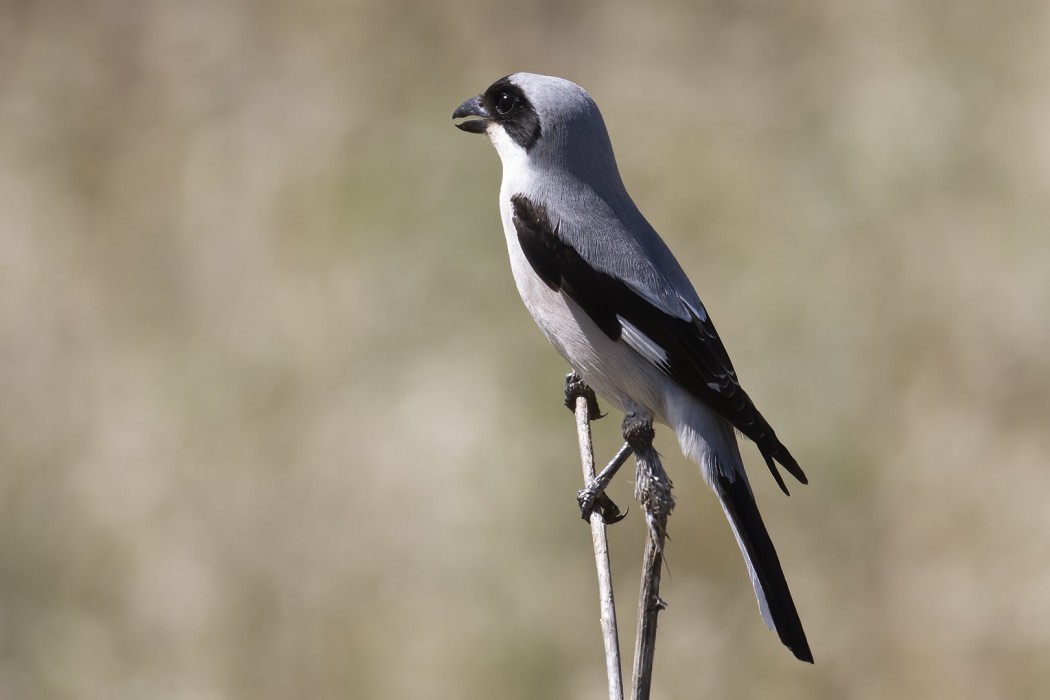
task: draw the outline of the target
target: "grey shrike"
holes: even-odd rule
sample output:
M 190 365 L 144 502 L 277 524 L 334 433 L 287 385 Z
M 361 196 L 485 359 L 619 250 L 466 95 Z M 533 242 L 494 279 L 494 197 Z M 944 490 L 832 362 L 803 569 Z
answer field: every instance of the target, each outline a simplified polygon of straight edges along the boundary
M 673 429 L 684 453 L 700 465 L 704 478 L 717 495 L 745 559 L 764 620 L 798 659 L 812 663 L 812 655 L 777 555 L 758 510 L 742 462 L 734 430 L 754 441 L 781 489 L 787 492 L 775 462 L 804 484 L 808 479 L 740 385 L 731 361 L 702 302 L 676 259 L 630 198 L 620 178 L 606 127 L 596 104 L 580 86 L 560 78 L 518 72 L 495 82 L 481 95 L 465 101 L 452 115 L 461 130 L 490 136 L 504 167 L 499 202 L 513 276 L 524 304 L 554 347 L 598 394 L 624 412 L 662 423 Z

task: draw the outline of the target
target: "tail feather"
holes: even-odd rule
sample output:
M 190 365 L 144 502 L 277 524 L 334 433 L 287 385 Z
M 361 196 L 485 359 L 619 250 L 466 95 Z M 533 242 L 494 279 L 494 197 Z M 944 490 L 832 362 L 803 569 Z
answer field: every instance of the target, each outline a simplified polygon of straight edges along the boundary
M 758 510 L 741 459 L 733 427 L 701 404 L 691 399 L 672 405 L 670 417 L 683 452 L 699 465 L 705 480 L 714 490 L 730 523 L 747 565 L 763 619 L 798 659 L 812 663 L 813 658 L 778 557 Z M 788 471 L 805 482 L 805 476 L 785 448 L 768 451 L 778 461 L 792 465 Z
M 762 614 L 768 626 L 777 633 L 781 641 L 800 660 L 813 663 L 813 658 L 799 617 L 792 598 L 777 554 L 762 520 L 753 496 L 745 478 L 730 479 L 718 469 L 713 485 L 731 525 L 747 564 Z
M 762 442 L 757 443 L 767 467 L 785 496 L 790 494 L 782 477 L 776 467 L 775 462 L 779 464 L 802 484 L 808 484 L 808 478 L 785 446 L 777 440 L 770 430 L 772 437 Z

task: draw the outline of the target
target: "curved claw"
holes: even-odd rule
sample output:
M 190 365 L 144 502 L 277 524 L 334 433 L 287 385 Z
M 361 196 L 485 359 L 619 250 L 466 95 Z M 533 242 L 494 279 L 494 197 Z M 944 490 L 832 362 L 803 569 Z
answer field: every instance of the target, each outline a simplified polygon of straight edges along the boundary
M 588 488 L 578 491 L 578 500 L 582 519 L 589 522 L 591 513 L 597 510 L 605 524 L 610 525 L 617 523 L 624 519 L 629 511 L 622 511 L 604 492 L 598 493 Z
M 565 389 L 565 405 L 570 411 L 575 412 L 576 408 L 576 399 L 582 397 L 587 400 L 588 408 L 588 420 L 593 421 L 604 417 L 600 410 L 595 393 L 582 379 L 575 371 L 566 374 Z
M 626 517 L 629 512 L 629 508 L 625 511 L 621 512 L 618 506 L 606 495 L 603 494 L 599 497 L 597 507 L 602 518 L 606 525 L 611 525 L 620 522 Z

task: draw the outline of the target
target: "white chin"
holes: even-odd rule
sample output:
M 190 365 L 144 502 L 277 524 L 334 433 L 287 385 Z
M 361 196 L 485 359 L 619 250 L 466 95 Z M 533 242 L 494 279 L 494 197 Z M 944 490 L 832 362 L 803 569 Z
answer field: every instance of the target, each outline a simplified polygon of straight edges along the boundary
M 497 124 L 491 124 L 488 129 L 487 133 L 505 167 L 512 166 L 525 160 L 527 156 L 526 151 L 509 136 L 504 128 Z

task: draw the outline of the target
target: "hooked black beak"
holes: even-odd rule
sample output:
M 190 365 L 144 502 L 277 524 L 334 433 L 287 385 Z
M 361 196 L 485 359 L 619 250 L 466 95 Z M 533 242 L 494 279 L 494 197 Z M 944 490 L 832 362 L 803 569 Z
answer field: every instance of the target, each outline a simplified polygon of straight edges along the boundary
M 455 124 L 456 127 L 464 131 L 472 133 L 485 133 L 490 120 L 490 115 L 481 103 L 481 96 L 476 96 L 466 101 L 455 110 L 452 116 L 453 120 L 468 117 L 478 117 L 475 119 L 471 119 Z

